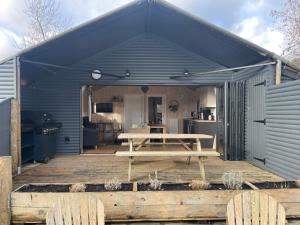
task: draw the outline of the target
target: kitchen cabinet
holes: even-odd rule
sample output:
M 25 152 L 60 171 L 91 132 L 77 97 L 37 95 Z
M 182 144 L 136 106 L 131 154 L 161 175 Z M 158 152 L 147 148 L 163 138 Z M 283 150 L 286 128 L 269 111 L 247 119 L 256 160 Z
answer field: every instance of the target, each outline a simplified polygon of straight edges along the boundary
M 216 121 L 203 120 L 193 119 L 189 118 L 191 119 L 184 119 L 183 122 L 183 129 L 184 133 L 201 134 L 211 135 L 211 136 L 215 137 L 217 132 L 217 125 Z M 213 148 L 214 146 L 214 139 L 204 139 L 202 140 L 201 141 L 201 146 L 204 148 Z
M 216 106 L 216 94 L 215 87 L 202 87 L 200 88 L 199 89 L 199 93 L 200 107 L 205 108 L 203 107 L 211 108 L 215 108 Z

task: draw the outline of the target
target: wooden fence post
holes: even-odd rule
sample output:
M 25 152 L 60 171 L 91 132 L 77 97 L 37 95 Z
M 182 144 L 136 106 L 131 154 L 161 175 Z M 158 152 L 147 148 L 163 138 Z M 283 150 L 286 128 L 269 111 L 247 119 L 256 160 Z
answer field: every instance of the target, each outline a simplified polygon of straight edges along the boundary
M 10 196 L 12 189 L 12 160 L 11 156 L 2 156 L 4 157 L 0 157 L 0 224 L 3 225 L 10 225 L 11 219 L 10 200 Z
M 10 154 L 12 157 L 12 168 L 13 174 L 19 174 L 20 172 L 20 163 L 21 159 L 20 154 L 20 117 L 19 104 L 17 100 L 13 99 L 11 101 L 11 127 L 10 144 L 11 142 L 10 150 Z

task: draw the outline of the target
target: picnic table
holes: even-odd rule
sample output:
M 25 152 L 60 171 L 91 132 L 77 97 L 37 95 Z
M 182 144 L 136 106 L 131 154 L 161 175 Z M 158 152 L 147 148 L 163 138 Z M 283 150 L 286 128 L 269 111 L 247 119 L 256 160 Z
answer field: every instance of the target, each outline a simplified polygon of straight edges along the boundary
M 123 133 L 118 136 L 118 139 L 127 139 L 129 144 L 129 151 L 123 152 L 125 151 L 117 151 L 116 156 L 124 157 L 128 157 L 129 161 L 128 174 L 128 181 L 132 180 L 131 179 L 131 172 L 133 160 L 134 157 L 176 157 L 180 156 L 184 157 L 188 157 L 188 163 L 190 163 L 190 157 L 198 157 L 198 161 L 200 169 L 200 175 L 202 180 L 205 180 L 205 176 L 204 159 L 211 156 L 220 156 L 219 152 L 213 151 L 202 151 L 200 139 L 212 139 L 213 136 L 202 134 L 180 134 L 158 133 Z M 151 145 L 151 142 L 147 141 L 151 139 L 174 140 L 180 141 L 178 142 L 188 151 L 139 151 L 146 143 Z M 135 148 L 134 142 L 135 139 L 143 139 Z M 193 151 L 193 142 L 196 142 L 196 151 Z M 190 145 L 186 144 L 185 140 L 190 140 Z

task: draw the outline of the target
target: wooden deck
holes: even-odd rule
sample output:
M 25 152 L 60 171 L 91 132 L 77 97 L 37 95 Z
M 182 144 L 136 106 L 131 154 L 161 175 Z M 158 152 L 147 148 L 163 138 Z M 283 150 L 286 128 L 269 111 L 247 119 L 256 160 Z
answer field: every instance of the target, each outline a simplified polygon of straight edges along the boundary
M 112 155 L 91 154 L 87 155 L 65 155 L 57 156 L 46 164 L 38 164 L 25 167 L 21 175 L 14 177 L 13 184 L 15 188 L 27 183 L 75 183 L 79 182 L 88 183 L 100 183 L 113 177 L 117 177 L 120 181 L 127 182 L 127 176 L 128 162 L 127 158 L 119 157 Z M 157 170 L 159 179 L 163 181 L 178 182 L 190 181 L 194 179 L 199 179 L 199 170 L 197 162 L 194 158 L 189 166 L 186 163 L 186 158 L 179 157 L 177 158 L 168 158 L 148 157 L 146 158 L 136 158 L 133 167 L 132 179 L 137 180 L 143 180 L 147 181 L 149 173 L 153 173 Z M 251 182 L 268 181 L 278 181 L 283 179 L 269 172 L 254 166 L 245 161 L 224 161 L 216 157 L 210 157 L 205 164 L 207 180 L 211 182 L 222 182 L 222 176 L 225 171 L 243 171 L 244 179 Z

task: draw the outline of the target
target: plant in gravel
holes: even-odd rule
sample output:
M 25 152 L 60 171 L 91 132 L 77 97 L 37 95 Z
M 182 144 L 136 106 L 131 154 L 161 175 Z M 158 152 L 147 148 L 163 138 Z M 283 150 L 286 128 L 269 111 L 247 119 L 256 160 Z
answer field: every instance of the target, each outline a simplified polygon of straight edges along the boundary
M 86 188 L 86 185 L 82 183 L 77 183 L 75 184 L 74 184 L 69 187 L 69 191 L 72 192 L 85 192 Z
M 150 173 L 148 177 L 149 179 L 150 188 L 153 190 L 160 190 L 161 188 L 162 183 L 158 178 L 158 174 L 156 170 L 155 172 L 155 176 L 152 180 L 151 174 Z
M 240 171 L 228 171 L 230 172 L 225 172 L 222 177 L 223 183 L 227 190 L 228 189 L 234 190 L 238 190 L 242 189 L 243 181 L 243 173 Z
M 290 187 L 288 182 L 283 182 L 282 184 L 281 182 L 280 189 L 288 189 Z
M 210 183 L 204 180 L 192 180 L 191 185 L 190 183 L 190 187 L 193 189 L 191 190 L 205 190 L 209 188 L 210 187 Z
M 105 182 L 104 186 L 105 190 L 109 191 L 113 191 L 120 190 L 122 187 L 122 183 L 115 177 L 106 181 Z

